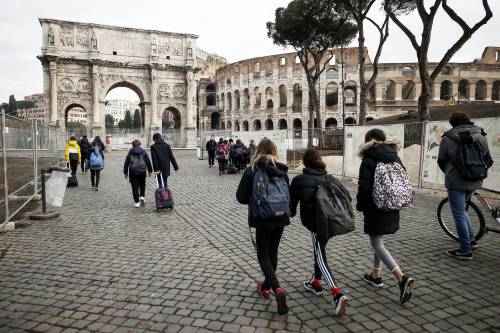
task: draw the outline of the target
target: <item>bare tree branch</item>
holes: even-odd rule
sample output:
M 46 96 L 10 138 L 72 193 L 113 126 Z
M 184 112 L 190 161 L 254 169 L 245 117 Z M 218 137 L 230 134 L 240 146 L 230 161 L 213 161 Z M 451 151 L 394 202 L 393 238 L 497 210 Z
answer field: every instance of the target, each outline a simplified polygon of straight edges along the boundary
M 398 18 L 395 13 L 391 10 L 387 4 L 384 7 L 384 8 L 386 12 L 394 23 L 406 34 L 415 50 L 418 52 L 420 48 L 420 46 L 417 41 L 415 36 Z
M 362 19 L 367 18 L 367 15 L 371 8 L 375 2 L 375 0 L 371 0 L 369 4 L 367 6 L 365 10 L 362 14 Z
M 366 19 L 376 26 L 379 32 L 380 37 L 379 39 L 379 43 L 375 57 L 373 63 L 373 71 L 372 75 L 367 84 L 367 90 L 369 90 L 378 76 L 378 71 L 379 67 L 378 64 L 382 51 L 383 46 L 385 43 L 389 35 L 389 17 L 390 16 L 386 15 L 384 22 L 381 27 L 380 25 L 369 17 L 366 17 Z

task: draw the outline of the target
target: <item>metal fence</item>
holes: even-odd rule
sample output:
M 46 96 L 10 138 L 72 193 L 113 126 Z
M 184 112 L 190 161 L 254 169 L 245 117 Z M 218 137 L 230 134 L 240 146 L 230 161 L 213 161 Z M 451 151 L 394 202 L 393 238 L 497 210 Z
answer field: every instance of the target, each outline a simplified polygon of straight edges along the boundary
M 66 141 L 66 133 L 60 131 L 53 127 L 45 126 L 35 121 L 27 121 L 6 115 L 2 111 L 0 129 L 1 133 L 0 140 L 0 188 L 0 216 L 2 223 L 6 223 L 12 218 L 34 198 L 38 195 L 40 188 L 40 169 L 46 169 L 50 166 L 64 164 L 65 156 L 64 148 Z

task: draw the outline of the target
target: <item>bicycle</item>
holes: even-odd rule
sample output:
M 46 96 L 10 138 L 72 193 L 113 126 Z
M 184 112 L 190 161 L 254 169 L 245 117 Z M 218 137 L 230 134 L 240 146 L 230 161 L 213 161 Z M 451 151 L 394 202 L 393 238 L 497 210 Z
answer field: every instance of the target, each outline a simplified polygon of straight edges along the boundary
M 484 209 L 489 212 L 498 225 L 500 225 L 500 207 L 492 207 L 488 202 L 478 191 L 474 191 L 466 206 L 466 210 L 469 216 L 471 224 L 473 229 L 475 241 L 478 241 L 485 233 L 489 232 L 500 233 L 500 227 L 490 227 L 486 226 L 485 217 L 479 206 L 471 200 L 475 198 L 480 202 Z M 439 224 L 448 236 L 458 241 L 459 239 L 456 230 L 454 219 L 448 202 L 448 198 L 444 198 L 438 205 L 437 214 Z

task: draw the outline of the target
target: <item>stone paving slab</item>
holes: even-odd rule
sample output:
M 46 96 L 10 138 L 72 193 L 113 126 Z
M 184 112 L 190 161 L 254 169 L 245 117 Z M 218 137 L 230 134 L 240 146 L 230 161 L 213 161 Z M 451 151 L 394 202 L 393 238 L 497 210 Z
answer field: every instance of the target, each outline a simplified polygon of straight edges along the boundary
M 279 279 L 289 295 L 290 314 L 283 316 L 277 315 L 274 301 L 259 299 L 254 291 L 254 282 L 261 277 L 246 222 L 247 210 L 235 201 L 235 192 L 239 179 L 239 175 L 219 177 L 215 168 L 209 169 L 206 161 L 199 161 L 189 152 L 177 152 L 181 171 L 168 179 L 177 201 L 174 212 L 155 212 L 153 200 L 153 180 L 148 181 L 147 207 L 139 209 L 133 208 L 128 181 L 120 174 L 125 153 L 118 152 L 108 156 L 99 193 L 91 191 L 89 176 L 80 176 L 80 188 L 68 190 L 60 219 L 37 222 L 26 228 L 0 235 L 0 284 L 0 332 L 340 332 L 500 332 L 500 236 L 487 233 L 472 262 L 460 262 L 446 256 L 445 251 L 456 246 L 441 230 L 436 220 L 436 209 L 439 199 L 421 194 L 416 195 L 415 207 L 402 213 L 401 231 L 387 238 L 386 244 L 402 267 L 418 280 L 412 303 L 399 305 L 397 283 L 386 273 L 384 289 L 371 289 L 360 279 L 370 268 L 372 255 L 367 237 L 362 231 L 362 220 L 357 216 L 357 231 L 335 238 L 328 245 L 328 260 L 340 285 L 349 292 L 350 306 L 347 317 L 335 318 L 330 296 L 316 297 L 302 290 L 302 281 L 310 277 L 313 265 L 310 237 L 297 218 L 286 228 L 280 248 Z M 355 186 L 347 182 L 354 195 Z

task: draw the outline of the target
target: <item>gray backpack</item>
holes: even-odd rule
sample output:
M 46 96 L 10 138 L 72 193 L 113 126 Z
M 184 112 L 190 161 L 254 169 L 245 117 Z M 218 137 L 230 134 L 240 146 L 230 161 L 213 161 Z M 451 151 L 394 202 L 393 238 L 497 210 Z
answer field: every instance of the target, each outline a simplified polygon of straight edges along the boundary
M 345 234 L 350 232 L 355 229 L 354 215 L 351 202 L 352 200 L 348 190 L 343 185 L 339 180 L 330 175 L 327 175 L 324 182 L 319 183 L 315 198 L 315 228 L 318 235 L 324 239 L 328 239 L 334 236 Z
M 289 187 L 285 178 L 278 176 L 271 176 L 266 171 L 259 167 L 257 167 L 254 175 L 252 193 L 250 204 L 250 206 L 252 217 L 258 220 L 265 220 L 286 218 L 291 216 L 290 207 L 289 208 L 290 200 Z

